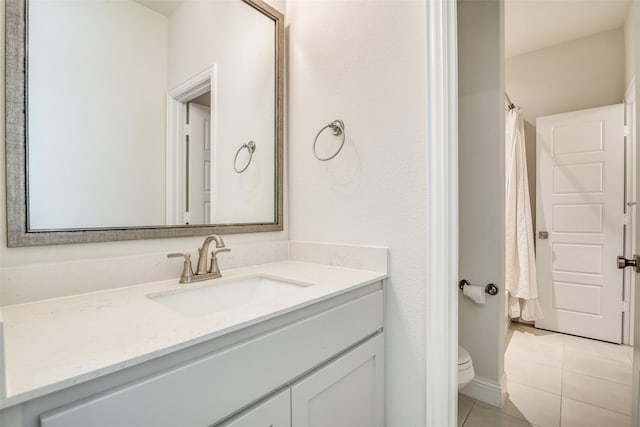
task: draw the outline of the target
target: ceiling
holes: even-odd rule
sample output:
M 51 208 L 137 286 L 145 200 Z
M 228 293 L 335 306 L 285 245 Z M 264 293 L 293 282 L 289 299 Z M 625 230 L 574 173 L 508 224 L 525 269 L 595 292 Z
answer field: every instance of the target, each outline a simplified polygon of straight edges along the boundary
M 514 56 L 577 39 L 623 26 L 632 0 L 505 0 L 505 53 L 506 57 Z M 153 10 L 166 16 L 170 16 L 183 0 L 134 0 Z
M 174 12 L 177 7 L 181 4 L 182 0 L 133 0 L 150 9 L 168 17 Z
M 505 0 L 505 55 L 509 57 L 570 41 L 623 26 L 632 0 Z

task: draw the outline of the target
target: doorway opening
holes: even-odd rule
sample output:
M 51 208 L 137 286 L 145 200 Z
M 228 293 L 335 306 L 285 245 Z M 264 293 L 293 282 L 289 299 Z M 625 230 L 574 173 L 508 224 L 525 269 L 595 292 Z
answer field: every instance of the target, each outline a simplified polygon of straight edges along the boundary
M 187 120 L 185 124 L 186 144 L 185 167 L 185 218 L 186 224 L 211 224 L 211 167 L 212 163 L 211 136 L 211 93 L 210 91 L 186 103 L 187 115 Z
M 212 195 L 212 180 L 215 164 L 212 160 L 214 155 L 216 140 L 216 66 L 212 65 L 167 93 L 167 151 L 166 214 L 167 224 L 172 225 L 197 224 L 213 224 Z
M 605 291 L 604 269 L 614 270 L 619 277 L 614 297 L 608 303 L 617 310 L 612 338 L 592 337 L 615 342 L 632 343 L 633 295 L 632 272 L 616 271 L 616 255 L 632 256 L 635 230 L 635 137 L 630 118 L 636 116 L 632 68 L 627 67 L 634 49 L 626 32 L 635 30 L 631 11 L 635 2 L 626 1 L 598 2 L 578 1 L 536 2 L 500 1 L 504 8 L 491 9 L 491 1 L 471 19 L 457 24 L 476 28 L 479 19 L 485 23 L 485 30 L 494 29 L 504 13 L 506 57 L 501 56 L 500 36 L 486 51 L 460 49 L 462 57 L 469 51 L 479 66 L 472 79 L 482 79 L 486 92 L 495 89 L 502 99 L 504 89 L 524 115 L 531 205 L 536 207 L 536 192 L 546 184 L 551 191 L 549 197 L 557 203 L 548 209 L 539 208 L 534 214 L 533 224 L 545 222 L 534 231 L 538 246 L 551 243 L 548 254 L 550 274 L 539 277 L 539 288 L 547 285 L 548 310 L 579 313 L 589 320 L 601 317 L 604 304 L 598 294 Z M 471 349 L 471 356 L 485 372 L 500 371 L 503 354 L 509 397 L 502 408 L 474 404 L 470 409 L 464 396 L 459 399 L 459 424 L 478 425 L 473 419 L 493 420 L 487 425 L 532 423 L 538 425 L 615 425 L 617 419 L 629 423 L 631 411 L 631 347 L 574 336 L 578 331 L 565 329 L 568 321 L 549 312 L 543 313 L 547 319 L 559 318 L 559 333 L 511 322 L 505 306 L 499 308 L 502 322 L 491 331 L 504 332 L 505 340 L 498 349 L 491 344 Z M 543 170 L 538 169 L 536 141 L 541 130 L 535 119 L 602 108 L 615 105 L 620 134 L 617 140 L 618 166 L 609 166 L 596 156 L 610 143 L 600 137 L 613 125 L 598 119 L 597 140 L 572 125 L 554 124 L 551 131 L 550 166 Z M 472 146 L 463 136 L 476 143 L 475 162 L 485 148 L 477 149 L 482 125 L 495 132 L 496 122 L 482 124 L 461 119 L 461 146 Z M 617 223 L 616 253 L 605 259 L 603 242 L 587 240 L 604 234 L 611 220 Z M 481 74 L 489 70 L 484 59 L 497 55 L 493 66 L 505 60 L 503 86 L 497 88 L 493 78 Z M 596 193 L 606 199 L 610 186 L 616 186 L 620 194 L 615 202 L 618 213 L 609 218 L 606 200 L 595 200 Z M 575 16 L 580 16 L 578 27 L 588 23 L 593 26 L 585 32 L 561 40 L 560 33 L 576 29 L 566 24 L 576 22 Z M 460 116 L 467 118 L 481 91 L 469 92 L 460 109 Z M 515 34 L 522 36 L 530 46 L 520 51 L 509 50 Z M 460 258 L 460 271 L 468 270 L 471 258 L 476 265 L 483 254 L 474 253 L 477 257 Z M 481 329 L 460 322 L 460 330 L 472 337 L 482 333 Z M 612 167 L 619 174 L 616 183 L 603 184 L 604 175 Z M 459 311 L 474 314 L 486 309 L 464 303 Z M 494 187 L 474 197 L 489 199 L 502 189 Z M 564 146 L 552 144 L 568 133 L 579 137 L 577 142 L 563 139 Z M 534 45 L 536 29 L 543 29 L 537 36 L 547 44 Z M 486 142 L 488 152 L 495 149 L 494 139 Z M 577 124 L 593 124 L 594 120 L 575 119 Z M 495 104 L 495 97 L 483 103 L 485 109 Z M 578 287 L 586 294 L 573 298 Z M 558 237 L 571 237 L 576 241 L 561 241 Z M 459 86 L 467 90 L 468 81 L 463 80 Z M 461 177 L 465 174 L 466 164 L 461 164 Z M 467 138 L 471 127 L 475 138 Z M 461 69 L 461 76 L 473 80 Z M 461 247 L 466 244 L 461 232 Z M 589 330 L 580 334 L 589 337 Z
M 558 2 L 554 19 L 560 20 L 575 7 L 586 17 L 580 25 L 563 35 L 558 31 L 522 33 L 521 27 L 538 28 L 526 25 L 552 12 L 529 2 L 515 3 L 507 0 L 505 19 L 506 37 L 505 88 L 524 116 L 530 193 L 535 237 L 539 297 L 545 317 L 535 324 L 539 328 L 617 343 L 632 344 L 633 292 L 634 274 L 616 268 L 616 256 L 632 257 L 635 222 L 635 159 L 632 118 L 635 110 L 635 91 L 632 42 L 634 29 L 631 2 L 617 1 L 607 5 L 593 2 Z
M 496 416 L 544 425 L 629 425 L 632 406 L 631 394 L 632 352 L 628 344 L 632 344 L 632 275 L 616 268 L 616 255 L 633 255 L 632 233 L 635 226 L 634 187 L 635 166 L 630 119 L 636 101 L 627 96 L 632 91 L 633 78 L 625 64 L 631 60 L 626 33 L 632 31 L 631 2 L 556 2 L 555 12 L 533 2 L 513 2 L 505 0 L 505 90 L 524 117 L 528 177 L 533 215 L 538 294 L 544 317 L 529 326 L 519 319 L 507 320 L 504 361 L 509 397 Z M 568 13 L 580 13 L 583 28 L 568 36 L 547 28 L 536 37 L 535 22 L 544 15 L 555 17 L 545 21 L 550 27 Z

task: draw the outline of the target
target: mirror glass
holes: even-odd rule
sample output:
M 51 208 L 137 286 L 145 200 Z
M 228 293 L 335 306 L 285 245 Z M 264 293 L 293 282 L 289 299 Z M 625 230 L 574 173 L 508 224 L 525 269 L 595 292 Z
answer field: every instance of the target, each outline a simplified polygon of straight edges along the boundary
M 276 21 L 250 4 L 237 0 L 28 0 L 26 113 L 27 133 L 26 153 L 27 231 L 106 229 L 114 228 L 238 224 L 273 224 L 278 218 L 277 58 Z

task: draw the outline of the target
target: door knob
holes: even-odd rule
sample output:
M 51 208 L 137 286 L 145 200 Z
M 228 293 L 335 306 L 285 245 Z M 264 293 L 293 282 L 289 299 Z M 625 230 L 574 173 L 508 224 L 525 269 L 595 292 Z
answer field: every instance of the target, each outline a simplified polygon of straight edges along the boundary
M 636 255 L 634 255 L 632 259 L 627 259 L 622 256 L 618 256 L 617 259 L 617 266 L 619 269 L 623 269 L 627 267 L 633 267 L 636 272 L 640 272 L 640 256 Z

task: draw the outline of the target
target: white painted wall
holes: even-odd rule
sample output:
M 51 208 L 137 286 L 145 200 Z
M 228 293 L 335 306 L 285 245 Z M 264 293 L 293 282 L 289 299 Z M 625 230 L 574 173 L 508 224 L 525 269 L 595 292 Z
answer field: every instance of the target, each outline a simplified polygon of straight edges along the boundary
M 624 27 L 625 51 L 625 88 L 628 88 L 631 81 L 635 74 L 635 66 L 637 53 L 635 47 L 636 31 L 638 31 L 634 22 L 635 11 L 639 8 L 637 1 L 632 1 L 629 10 Z
M 507 58 L 506 62 L 505 83 L 507 92 L 516 105 L 521 107 L 525 122 L 525 135 L 531 204 L 533 212 L 533 221 L 535 225 L 536 165 L 536 134 L 535 123 L 537 117 L 621 103 L 624 96 L 625 88 L 625 38 L 623 30 L 619 29 L 609 31 L 522 55 Z
M 459 343 L 468 350 L 472 358 L 477 378 L 484 379 L 498 388 L 503 376 L 504 320 L 504 140 L 504 115 L 503 110 L 504 72 L 503 5 L 499 0 L 482 1 L 464 0 L 458 2 L 459 159 L 459 278 L 468 280 L 473 284 L 496 283 L 501 290 L 497 296 L 488 296 L 486 305 L 478 305 L 459 294 Z M 466 393 L 472 392 L 471 385 L 461 392 Z M 484 400 L 487 396 L 473 395 Z
M 298 240 L 389 246 L 390 265 L 386 305 L 386 426 L 425 426 L 425 316 L 426 204 L 426 73 L 426 11 L 424 1 L 355 1 L 335 2 L 287 1 L 289 53 L 289 157 L 290 173 L 291 239 Z M 345 147 L 335 159 L 324 163 L 315 159 L 311 149 L 314 137 L 320 128 L 336 118 L 344 121 L 347 136 Z
M 275 201 L 274 183 L 275 157 L 275 118 L 272 111 L 275 101 L 275 72 L 273 59 L 275 54 L 275 23 L 241 1 L 186 1 L 181 4 L 169 18 L 169 88 L 173 88 L 213 64 L 217 64 L 217 82 L 213 91 L 216 102 L 212 109 L 217 121 L 216 135 L 213 147 L 213 185 L 211 193 L 214 224 L 258 222 L 273 222 Z M 238 149 L 251 140 L 256 142 L 256 150 L 250 165 L 245 172 L 238 174 L 233 169 L 234 158 Z M 247 151 L 243 149 L 238 158 L 238 167 L 242 168 L 248 159 Z
M 175 278 L 179 277 L 182 262 L 178 259 L 167 259 L 159 255 L 180 251 L 193 251 L 201 245 L 202 237 L 132 241 L 16 248 L 6 248 L 6 195 L 3 190 L 0 199 L 0 286 L 4 287 L 7 276 L 3 270 L 9 267 L 24 267 L 33 266 L 35 274 L 31 275 L 25 270 L 20 280 L 28 282 L 29 299 L 37 299 L 41 296 L 51 295 L 51 283 L 40 279 L 47 276 L 42 272 L 50 267 L 52 274 L 59 275 L 63 265 L 67 263 L 69 271 L 73 271 L 75 262 L 95 261 L 94 268 L 101 276 L 100 282 L 105 282 L 104 277 L 111 278 L 114 288 L 123 283 L 123 272 L 119 267 L 121 263 L 118 258 L 128 258 L 127 262 L 122 262 L 128 265 L 138 257 L 156 261 L 141 263 L 137 274 L 138 280 L 143 280 L 147 277 L 157 277 L 156 270 L 161 269 L 167 271 L 167 264 L 175 267 Z M 228 235 L 224 236 L 225 241 L 232 250 L 236 246 L 288 240 L 287 168 L 285 164 L 285 183 L 284 230 L 280 232 Z M 0 86 L 4 87 L 5 74 L 4 69 L 5 8 L 0 6 Z M 64 293 L 77 293 L 96 288 L 78 280 L 71 284 L 65 284 Z M 5 156 L 4 137 L 0 145 L 0 188 L 5 189 Z M 5 116 L 5 104 L 4 91 L 0 91 L 0 118 Z M 5 120 L 0 120 L 0 134 L 4 135 Z M 12 283 L 13 288 L 20 286 L 16 283 Z M 84 281 L 90 281 L 91 277 L 85 277 Z M 221 255 L 221 266 L 223 255 L 233 255 L 233 253 Z
M 60 1 L 30 1 L 29 8 L 30 29 L 29 34 L 29 104 L 30 224 L 35 229 L 152 225 L 165 224 L 165 141 L 167 37 L 167 18 L 133 1 L 102 2 Z

